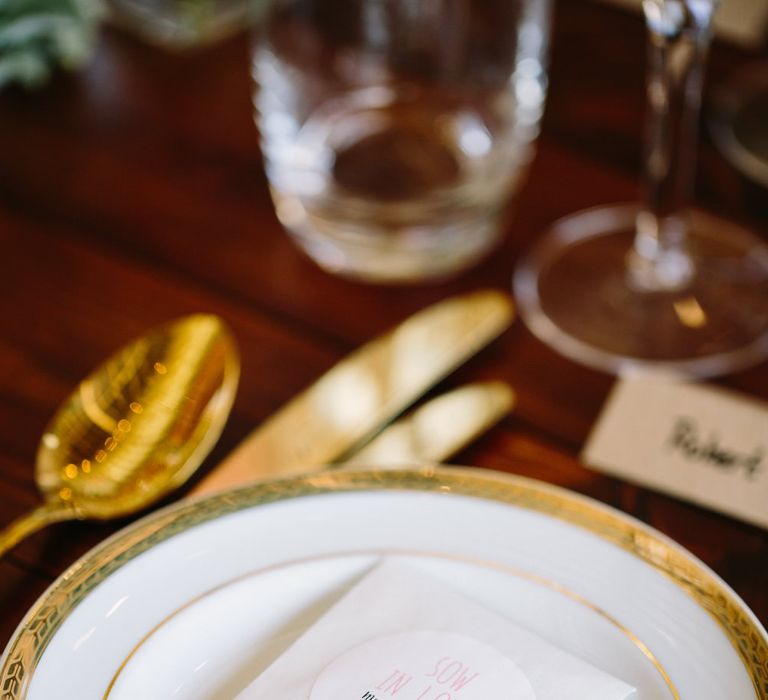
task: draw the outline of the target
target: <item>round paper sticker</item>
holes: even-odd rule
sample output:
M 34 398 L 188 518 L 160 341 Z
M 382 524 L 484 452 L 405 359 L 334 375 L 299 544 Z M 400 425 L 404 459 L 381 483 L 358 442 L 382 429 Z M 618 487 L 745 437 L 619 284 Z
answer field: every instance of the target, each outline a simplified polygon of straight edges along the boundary
M 326 667 L 316 680 L 311 691 L 310 700 L 467 700 L 490 700 L 497 697 L 506 700 L 535 700 L 535 694 L 525 674 L 515 663 L 492 647 L 469 637 L 449 632 L 423 630 L 403 633 L 372 639 L 347 651 Z

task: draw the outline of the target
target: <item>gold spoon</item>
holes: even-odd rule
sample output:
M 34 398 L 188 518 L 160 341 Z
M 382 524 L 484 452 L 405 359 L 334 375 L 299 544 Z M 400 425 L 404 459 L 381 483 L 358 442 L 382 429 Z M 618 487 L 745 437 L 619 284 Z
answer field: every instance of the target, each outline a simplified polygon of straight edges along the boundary
M 147 507 L 186 481 L 205 458 L 221 433 L 233 401 L 239 377 L 239 356 L 232 336 L 218 317 L 211 315 L 192 315 L 158 328 L 119 351 L 85 379 L 59 409 L 44 432 L 37 453 L 35 477 L 45 503 L 12 523 L 0 533 L 0 556 L 26 536 L 51 523 L 73 519 L 108 519 L 124 516 Z

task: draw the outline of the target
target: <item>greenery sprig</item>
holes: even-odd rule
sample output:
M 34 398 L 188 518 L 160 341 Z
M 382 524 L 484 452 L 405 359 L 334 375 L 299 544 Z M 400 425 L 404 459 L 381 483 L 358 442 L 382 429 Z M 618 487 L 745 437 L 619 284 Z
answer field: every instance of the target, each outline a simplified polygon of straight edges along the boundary
M 66 68 L 76 67 L 86 60 L 91 52 L 102 10 L 100 0 L 0 0 L 0 89 L 9 83 L 18 82 L 32 87 L 45 82 L 56 65 L 60 65 Z

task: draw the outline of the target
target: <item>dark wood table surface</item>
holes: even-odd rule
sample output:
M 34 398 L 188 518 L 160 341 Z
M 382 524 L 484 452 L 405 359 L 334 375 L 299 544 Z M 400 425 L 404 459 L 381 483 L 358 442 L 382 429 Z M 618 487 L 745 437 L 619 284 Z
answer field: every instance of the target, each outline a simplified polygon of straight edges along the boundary
M 77 382 L 116 348 L 155 324 L 196 311 L 219 313 L 232 327 L 242 351 L 242 379 L 232 417 L 204 469 L 212 467 L 254 427 L 344 355 L 414 311 L 449 295 L 488 285 L 508 290 L 516 257 L 555 218 L 590 205 L 635 199 L 641 160 L 645 34 L 640 16 L 585 0 L 561 0 L 557 6 L 551 61 L 551 89 L 538 152 L 527 183 L 517 200 L 503 249 L 474 270 L 446 284 L 400 287 L 369 286 L 338 279 L 319 270 L 291 245 L 272 212 L 253 121 L 246 35 L 188 55 L 171 55 L 111 29 L 103 31 L 94 59 L 80 73 L 60 75 L 41 91 L 8 89 L 0 96 L 0 525 L 39 502 L 32 474 L 36 447 L 48 418 Z M 537 341 L 519 321 L 506 334 L 439 387 L 443 389 L 473 379 L 501 378 L 515 386 L 520 400 L 514 414 L 453 461 L 537 478 L 586 494 L 642 519 L 683 544 L 721 575 L 768 624 L 768 532 L 585 468 L 577 457 L 614 380 L 565 360 Z M 0 561 L 0 641 L 3 645 L 32 602 L 70 563 L 127 521 L 108 523 L 79 522 L 54 526 L 28 539 Z M 722 158 L 703 130 L 696 203 L 768 235 L 768 192 L 743 180 Z M 710 66 L 707 91 L 757 55 L 718 42 Z M 715 382 L 768 400 L 768 363 Z

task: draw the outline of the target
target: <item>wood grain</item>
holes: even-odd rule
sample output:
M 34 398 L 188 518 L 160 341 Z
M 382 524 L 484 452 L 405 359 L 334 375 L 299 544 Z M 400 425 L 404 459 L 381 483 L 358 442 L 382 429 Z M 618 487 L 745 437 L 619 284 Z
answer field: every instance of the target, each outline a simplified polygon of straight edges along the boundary
M 538 153 L 525 186 L 510 211 L 507 235 L 498 253 L 459 279 L 439 284 L 396 288 L 369 286 L 338 279 L 319 270 L 292 246 L 273 215 L 251 112 L 247 37 L 241 36 L 204 51 L 172 56 L 113 30 L 104 30 L 95 58 L 80 74 L 62 75 L 41 91 L 6 90 L 0 97 L 0 521 L 6 522 L 37 502 L 32 469 L 37 441 L 51 413 L 79 380 L 116 348 L 154 324 L 191 312 L 208 311 L 221 315 L 232 327 L 242 351 L 243 374 L 233 416 L 206 468 L 227 453 L 248 431 L 352 349 L 430 302 L 483 285 L 508 290 L 516 257 L 557 217 L 589 205 L 633 199 L 637 190 L 643 122 L 644 28 L 635 15 L 585 0 L 559 1 L 551 58 L 551 90 Z M 514 386 L 520 400 L 513 415 L 453 461 L 522 474 L 571 488 L 626 511 L 670 535 L 710 565 L 747 601 L 763 624 L 768 622 L 768 533 L 671 498 L 597 474 L 582 465 L 577 456 L 613 382 L 611 377 L 574 365 L 542 345 L 519 323 L 437 389 L 479 379 L 501 378 Z M 72 523 L 51 528 L 26 541 L 0 564 L 0 637 L 3 643 L 36 596 L 77 557 L 123 524 Z M 696 204 L 742 221 L 764 236 L 768 230 L 766 194 L 743 180 L 720 156 L 703 130 Z M 768 365 L 720 379 L 721 384 L 768 400 Z M 730 46 L 714 47 L 709 86 L 753 57 Z

